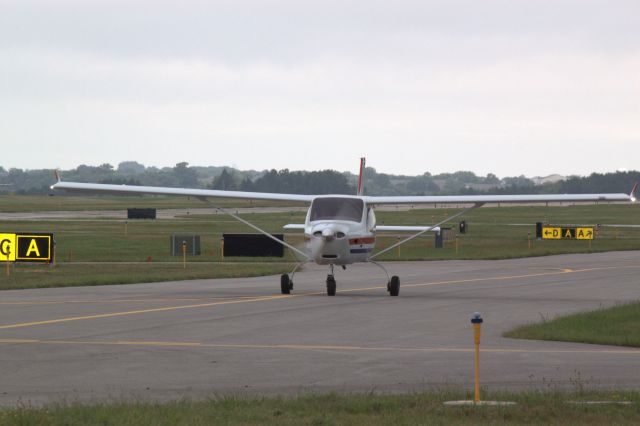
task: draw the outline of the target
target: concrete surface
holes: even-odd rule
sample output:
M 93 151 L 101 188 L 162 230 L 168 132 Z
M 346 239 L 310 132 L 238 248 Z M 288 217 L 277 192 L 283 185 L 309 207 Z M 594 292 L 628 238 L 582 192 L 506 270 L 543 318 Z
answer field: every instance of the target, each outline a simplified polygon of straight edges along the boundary
M 39 404 L 53 401 L 166 400 L 185 398 L 204 398 L 225 394 L 294 394 L 303 392 L 352 391 L 404 392 L 451 386 L 472 388 L 473 344 L 470 316 L 475 310 L 483 313 L 481 376 L 484 387 L 515 389 L 636 388 L 640 382 L 640 350 L 595 345 L 504 339 L 501 333 L 517 325 L 637 299 L 640 293 L 640 251 L 496 261 L 401 262 L 386 264 L 392 274 L 400 275 L 402 284 L 399 298 L 388 296 L 382 271 L 368 264 L 337 271 L 338 294 L 334 297 L 325 296 L 325 267 L 310 266 L 296 277 L 292 296 L 279 295 L 279 277 L 191 281 L 115 286 L 5 291 L 0 293 L 0 405 Z

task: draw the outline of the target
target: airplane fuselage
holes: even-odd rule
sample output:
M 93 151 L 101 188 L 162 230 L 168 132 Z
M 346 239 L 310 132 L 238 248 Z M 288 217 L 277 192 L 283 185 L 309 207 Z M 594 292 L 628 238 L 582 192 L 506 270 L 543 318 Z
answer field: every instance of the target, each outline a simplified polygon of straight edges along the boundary
M 321 196 L 314 199 L 307 213 L 304 232 L 306 253 L 317 263 L 323 265 L 346 265 L 354 263 L 367 261 L 375 245 L 375 216 L 372 208 L 367 206 L 363 199 L 359 197 L 330 195 L 332 196 Z

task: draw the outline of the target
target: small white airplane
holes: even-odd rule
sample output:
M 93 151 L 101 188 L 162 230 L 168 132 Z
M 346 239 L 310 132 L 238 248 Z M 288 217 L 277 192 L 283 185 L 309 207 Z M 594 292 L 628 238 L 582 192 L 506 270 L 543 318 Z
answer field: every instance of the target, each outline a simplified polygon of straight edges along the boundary
M 305 195 L 159 187 L 64 182 L 56 171 L 57 182 L 50 188 L 54 190 L 91 193 L 142 195 L 167 195 L 196 197 L 218 210 L 232 217 L 292 250 L 300 256 L 300 262 L 290 274 L 281 275 L 281 294 L 289 294 L 293 288 L 293 275 L 302 264 L 309 262 L 330 266 L 326 281 L 327 295 L 334 296 L 336 292 L 336 282 L 334 276 L 334 266 L 340 266 L 345 270 L 347 265 L 360 262 L 368 262 L 383 269 L 388 279 L 387 290 L 391 296 L 398 296 L 400 288 L 399 276 L 389 277 L 387 270 L 373 259 L 430 231 L 440 232 L 439 226 L 487 203 L 519 203 L 588 202 L 636 202 L 637 183 L 630 193 L 539 195 L 479 195 L 457 196 L 364 196 L 363 191 L 363 176 L 365 161 L 362 157 L 356 196 L 340 195 Z M 285 224 L 284 229 L 304 229 L 305 246 L 303 250 L 283 241 L 227 210 L 211 204 L 208 200 L 214 198 L 306 202 L 310 204 L 304 224 Z M 427 226 L 377 226 L 373 207 L 384 205 L 413 205 L 434 204 L 463 204 L 471 206 L 435 224 Z M 377 231 L 415 232 L 414 234 L 380 251 L 373 253 Z

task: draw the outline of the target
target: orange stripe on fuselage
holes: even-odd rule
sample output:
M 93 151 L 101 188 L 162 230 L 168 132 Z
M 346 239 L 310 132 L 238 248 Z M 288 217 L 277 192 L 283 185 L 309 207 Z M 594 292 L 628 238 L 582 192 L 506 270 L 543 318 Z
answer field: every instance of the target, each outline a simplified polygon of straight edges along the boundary
M 371 244 L 375 243 L 375 237 L 369 237 L 365 238 L 359 238 L 349 239 L 349 244 L 352 245 Z

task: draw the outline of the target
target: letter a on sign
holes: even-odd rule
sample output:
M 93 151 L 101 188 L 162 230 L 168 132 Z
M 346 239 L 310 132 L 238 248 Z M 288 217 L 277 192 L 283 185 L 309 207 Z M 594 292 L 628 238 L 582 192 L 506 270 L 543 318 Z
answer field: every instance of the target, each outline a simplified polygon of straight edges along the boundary
M 32 239 L 29 245 L 29 247 L 26 254 L 26 257 L 29 257 L 35 254 L 35 257 L 40 257 L 40 253 L 35 239 Z
M 16 261 L 31 262 L 50 262 L 53 251 L 53 234 L 16 234 Z

